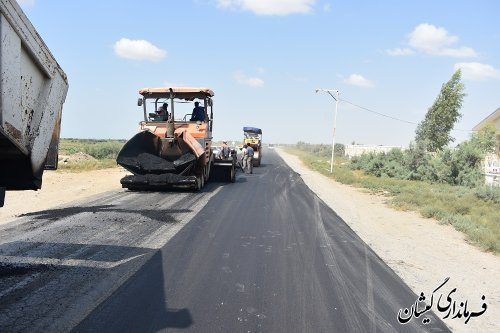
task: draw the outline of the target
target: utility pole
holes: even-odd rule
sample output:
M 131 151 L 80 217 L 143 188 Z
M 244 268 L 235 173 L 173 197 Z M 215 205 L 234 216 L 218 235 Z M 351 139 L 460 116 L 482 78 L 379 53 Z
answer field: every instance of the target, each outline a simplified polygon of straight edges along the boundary
M 333 172 L 334 154 L 335 141 L 336 129 L 336 120 L 338 108 L 339 95 L 339 91 L 338 90 L 330 89 L 321 89 L 320 88 L 316 89 L 316 94 L 320 91 L 328 93 L 335 101 L 335 110 L 334 115 L 333 132 L 332 145 L 331 164 L 330 170 L 331 174 Z M 336 93 L 336 97 L 332 94 L 332 93 Z

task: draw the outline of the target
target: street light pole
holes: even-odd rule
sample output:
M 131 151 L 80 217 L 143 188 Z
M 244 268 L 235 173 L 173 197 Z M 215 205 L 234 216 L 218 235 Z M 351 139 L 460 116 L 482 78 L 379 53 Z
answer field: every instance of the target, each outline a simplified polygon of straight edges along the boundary
M 328 89 L 318 89 L 320 88 L 316 89 L 316 93 L 320 91 L 328 93 L 335 101 L 335 110 L 334 115 L 333 132 L 332 145 L 331 164 L 330 170 L 331 174 L 333 172 L 334 152 L 335 143 L 336 125 L 336 120 L 338 108 L 339 95 L 339 91 L 338 90 Z M 336 97 L 332 94 L 332 93 L 336 93 Z

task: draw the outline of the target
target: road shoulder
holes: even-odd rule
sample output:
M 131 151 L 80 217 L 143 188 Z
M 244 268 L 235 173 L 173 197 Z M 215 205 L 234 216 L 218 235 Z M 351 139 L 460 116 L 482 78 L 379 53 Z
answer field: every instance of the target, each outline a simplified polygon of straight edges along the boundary
M 473 304 L 469 309 L 480 310 L 482 303 L 481 297 L 485 294 L 488 310 L 478 318 L 472 318 L 468 324 L 457 318 L 443 321 L 455 332 L 500 332 L 500 294 L 498 284 L 498 276 L 500 276 L 500 257 L 482 251 L 467 243 L 463 235 L 448 225 L 441 225 L 435 220 L 420 217 L 417 213 L 398 211 L 385 205 L 387 198 L 383 196 L 373 195 L 351 186 L 341 184 L 307 168 L 296 156 L 286 153 L 280 149 L 275 150 L 294 171 L 300 174 L 307 186 L 314 192 L 346 222 L 377 254 L 389 266 L 399 275 L 416 294 L 423 292 L 428 295 L 448 277 L 450 278 L 447 284 L 457 288 L 456 299 L 466 301 Z M 436 314 L 442 318 L 445 314 Z
M 25 190 L 27 191 L 6 191 L 5 206 L 0 208 L 0 224 L 11 222 L 23 214 L 45 210 L 57 206 L 70 203 L 74 201 L 90 197 L 90 196 L 113 190 L 120 191 L 121 189 L 120 179 L 129 173 L 121 167 L 114 168 L 81 172 L 44 171 L 42 188 L 37 191 Z

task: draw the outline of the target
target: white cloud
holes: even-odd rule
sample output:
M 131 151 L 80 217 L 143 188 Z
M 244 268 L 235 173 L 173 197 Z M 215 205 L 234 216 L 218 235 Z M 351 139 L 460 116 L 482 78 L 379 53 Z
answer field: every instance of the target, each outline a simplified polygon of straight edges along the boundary
M 356 86 L 363 87 L 370 87 L 374 86 L 374 83 L 371 81 L 363 77 L 362 75 L 358 74 L 351 74 L 349 77 L 344 80 L 345 83 Z
M 462 73 L 463 80 L 473 80 L 478 81 L 490 79 L 500 79 L 500 71 L 491 66 L 492 65 L 478 63 L 476 62 L 469 63 L 458 63 L 454 65 L 454 70 L 461 69 Z
M 422 23 L 415 27 L 415 29 L 407 36 L 409 48 L 397 48 L 385 50 L 389 56 L 402 56 L 411 55 L 416 52 L 420 52 L 436 56 L 461 57 L 477 57 L 475 50 L 469 47 L 462 46 L 458 47 L 453 47 L 459 40 L 459 37 L 450 35 L 446 29 L 442 27 L 437 27 L 427 23 Z
M 426 50 L 432 52 L 445 46 L 453 44 L 458 41 L 458 37 L 454 36 L 449 36 L 446 29 L 425 23 L 424 23 L 417 26 L 412 33 L 409 34 L 409 45 L 417 49 Z
M 408 48 L 393 48 L 395 49 L 390 49 L 386 50 L 386 53 L 391 56 L 404 56 L 414 54 L 414 52 L 412 49 Z
M 311 12 L 316 0 L 218 0 L 217 3 L 219 8 L 245 10 L 250 11 L 258 15 L 273 15 L 284 16 L 292 14 L 306 14 Z
M 246 85 L 252 87 L 261 87 L 264 85 L 264 81 L 262 79 L 255 77 L 249 77 L 243 73 L 239 72 L 235 74 L 235 78 L 238 83 Z
M 430 24 L 424 23 L 417 26 L 408 36 L 408 44 L 413 48 L 419 51 L 432 55 L 458 57 L 473 57 L 477 56 L 476 52 L 471 48 L 467 47 L 451 48 L 451 46 L 459 41 L 459 37 L 450 35 L 446 29 L 442 27 L 437 27 Z
M 115 54 L 122 58 L 137 60 L 146 60 L 156 62 L 160 61 L 167 56 L 167 52 L 157 47 L 149 42 L 145 40 L 131 40 L 126 38 L 122 38 L 113 45 L 113 47 Z

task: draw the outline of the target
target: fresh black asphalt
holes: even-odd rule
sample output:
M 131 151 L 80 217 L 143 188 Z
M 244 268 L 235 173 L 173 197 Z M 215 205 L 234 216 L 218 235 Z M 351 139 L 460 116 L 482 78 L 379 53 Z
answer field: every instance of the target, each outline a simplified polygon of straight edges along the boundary
M 202 193 L 221 189 L 169 242 L 154 252 L 148 260 L 109 297 L 96 308 L 75 328 L 74 332 L 147 332 L 170 331 L 201 332 L 448 332 L 447 327 L 431 312 L 425 313 L 430 322 L 424 326 L 421 319 L 414 319 L 404 326 L 397 321 L 398 310 L 414 303 L 417 297 L 393 271 L 351 230 L 337 214 L 323 203 L 283 161 L 274 151 L 266 151 L 261 167 L 254 168 L 254 174 L 248 175 L 239 174 L 235 184 L 207 184 Z

